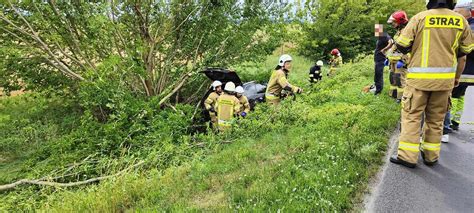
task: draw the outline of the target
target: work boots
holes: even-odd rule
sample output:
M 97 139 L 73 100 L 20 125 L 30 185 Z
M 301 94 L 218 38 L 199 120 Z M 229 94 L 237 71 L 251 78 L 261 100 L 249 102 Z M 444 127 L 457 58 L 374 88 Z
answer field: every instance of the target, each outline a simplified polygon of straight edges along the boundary
M 406 161 L 402 160 L 398 158 L 398 155 L 395 155 L 390 158 L 390 162 L 397 164 L 402 165 L 409 168 L 415 168 L 416 166 L 416 164 L 410 163 Z
M 436 160 L 432 162 L 427 161 L 425 160 L 425 156 L 424 152 L 420 150 L 421 156 L 425 165 L 429 166 L 433 166 L 438 163 L 438 160 Z

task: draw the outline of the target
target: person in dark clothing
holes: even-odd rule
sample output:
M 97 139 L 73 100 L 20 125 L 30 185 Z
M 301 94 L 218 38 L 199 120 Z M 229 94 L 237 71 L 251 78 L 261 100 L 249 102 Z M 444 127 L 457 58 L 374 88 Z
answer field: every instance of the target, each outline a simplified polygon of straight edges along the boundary
M 374 94 L 377 95 L 381 93 L 383 89 L 383 77 L 384 63 L 386 59 L 385 52 L 393 45 L 393 41 L 389 35 L 383 31 L 383 25 L 381 24 L 375 24 L 375 35 L 377 38 L 376 48 L 374 54 L 375 67 L 375 71 L 374 80 L 375 90 Z
M 455 82 L 456 86 L 452 91 L 451 100 L 451 109 L 446 113 L 443 131 L 443 135 L 442 142 L 449 143 L 449 134 L 454 130 L 458 130 L 462 113 L 464 106 L 464 96 L 467 88 L 474 85 L 474 53 L 467 54 L 465 65 L 459 81 Z M 471 14 L 472 9 L 470 1 L 463 4 L 457 4 L 454 11 L 464 16 L 467 20 L 471 29 L 474 33 L 474 19 Z M 459 75 L 459 73 L 456 74 Z
M 321 81 L 322 77 L 322 73 L 321 69 L 323 65 L 323 63 L 320 59 L 314 66 L 310 68 L 309 75 L 309 79 L 310 83 L 316 83 L 320 81 Z

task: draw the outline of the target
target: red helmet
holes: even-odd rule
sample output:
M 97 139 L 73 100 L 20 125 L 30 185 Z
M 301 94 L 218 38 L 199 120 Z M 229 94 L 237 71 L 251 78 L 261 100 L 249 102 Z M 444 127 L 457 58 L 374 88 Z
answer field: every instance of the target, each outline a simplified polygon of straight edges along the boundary
M 338 49 L 334 49 L 331 51 L 331 55 L 338 55 L 340 53 Z
M 387 22 L 388 24 L 392 24 L 394 22 L 398 24 L 398 25 L 407 24 L 408 22 L 408 17 L 406 13 L 406 12 L 401 10 L 401 11 L 394 12 L 390 17 Z

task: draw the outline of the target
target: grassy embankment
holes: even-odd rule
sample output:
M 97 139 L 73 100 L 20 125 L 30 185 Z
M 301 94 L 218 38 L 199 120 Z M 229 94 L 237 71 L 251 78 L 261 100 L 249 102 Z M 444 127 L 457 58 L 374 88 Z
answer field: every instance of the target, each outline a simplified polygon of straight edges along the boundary
M 399 107 L 387 97 L 361 93 L 361 88 L 373 80 L 373 63 L 371 58 L 367 58 L 357 63 L 346 65 L 340 69 L 338 75 L 315 85 L 309 85 L 306 79 L 311 62 L 300 57 L 295 57 L 293 70 L 289 81 L 305 89 L 305 93 L 297 97 L 296 101 L 286 101 L 276 110 L 263 105 L 231 133 L 215 137 L 221 142 L 209 147 L 208 151 L 182 162 L 178 165 L 169 165 L 166 169 L 162 168 L 131 172 L 124 176 L 92 186 L 68 190 L 41 189 L 48 192 L 40 198 L 22 199 L 22 208 L 37 208 L 47 211 L 110 211 L 159 209 L 164 210 L 226 210 L 231 209 L 274 210 L 299 210 L 338 211 L 351 209 L 365 188 L 368 181 L 380 164 L 382 156 L 387 146 L 387 139 L 395 127 L 398 119 Z M 269 75 L 269 71 L 273 66 L 278 56 L 272 56 L 260 66 L 252 66 L 239 70 L 247 80 L 256 75 L 259 79 Z M 29 160 L 16 161 L 7 156 L 0 159 L 0 178 L 5 181 L 10 173 Z M 0 127 L 14 124 L 16 110 L 7 110 L 11 105 L 2 100 L 0 108 Z M 72 128 L 77 121 L 73 116 L 60 121 L 62 129 Z M 14 202 L 15 191 L 0 196 L 8 198 L 6 209 L 11 209 Z M 13 140 L 12 132 L 0 132 L 7 138 L 2 140 Z M 36 136 L 33 134 L 27 137 L 19 136 L 23 140 L 29 140 Z M 67 134 L 67 132 L 55 130 L 56 134 Z M 54 113 L 41 115 L 54 117 Z M 38 122 L 37 128 L 43 128 L 42 124 Z M 38 190 L 29 186 L 28 190 Z

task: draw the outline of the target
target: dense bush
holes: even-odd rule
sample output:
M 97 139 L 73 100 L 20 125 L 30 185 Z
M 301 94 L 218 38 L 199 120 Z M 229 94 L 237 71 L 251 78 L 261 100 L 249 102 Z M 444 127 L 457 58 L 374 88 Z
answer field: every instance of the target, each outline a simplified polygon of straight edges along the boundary
M 354 58 L 360 54 L 369 54 L 373 51 L 375 46 L 374 27 L 375 23 L 385 24 L 384 30 L 392 35 L 394 31 L 391 26 L 386 24 L 386 22 L 390 14 L 398 10 L 404 10 L 408 12 L 409 17 L 424 9 L 424 1 L 420 0 L 403 0 L 399 1 L 379 0 L 357 0 L 353 1 L 337 0 L 322 0 L 318 1 L 306 1 L 304 9 L 299 12 L 299 18 L 302 22 L 303 30 L 302 36 L 294 38 L 299 40 L 299 53 L 308 57 L 316 59 L 328 59 L 330 51 L 334 48 L 338 48 L 342 52 L 343 58 L 349 60 Z
M 131 107 L 129 115 L 138 115 L 145 109 L 148 113 L 141 119 L 133 120 L 137 116 L 117 117 L 105 124 L 95 121 L 93 116 L 82 118 L 95 125 L 83 125 L 73 138 L 82 136 L 82 144 L 94 144 L 101 148 L 95 151 L 109 163 L 108 169 L 112 163 L 118 168 L 138 159 L 147 159 L 150 163 L 144 171 L 136 173 L 132 172 L 123 177 L 83 189 L 61 192 L 39 187 L 26 187 L 3 195 L 6 210 L 14 205 L 25 209 L 41 207 L 48 211 L 74 211 L 78 210 L 99 211 L 149 210 L 227 210 L 231 209 L 260 210 L 289 210 L 341 211 L 351 209 L 361 190 L 378 165 L 387 145 L 386 140 L 398 121 L 399 107 L 387 97 L 381 96 L 377 97 L 361 93 L 360 89 L 371 81 L 373 62 L 369 57 L 356 64 L 345 65 L 336 76 L 315 85 L 307 84 L 305 67 L 309 67 L 312 63 L 299 57 L 294 57 L 295 68 L 289 80 L 307 91 L 294 101 L 285 101 L 278 110 L 261 104 L 247 119 L 239 120 L 239 126 L 224 134 L 199 134 L 190 136 L 185 132 L 191 108 L 177 105 L 178 113 L 171 110 L 159 111 L 153 110 L 153 100 L 146 102 L 136 102 L 140 107 Z M 33 196 L 40 188 L 42 193 Z M 29 195 L 36 200 L 26 200 Z
M 180 92 L 186 97 L 192 95 L 203 83 L 203 78 L 196 73 L 209 66 L 223 67 L 247 61 L 260 61 L 273 51 L 279 44 L 281 22 L 275 22 L 275 17 L 286 13 L 280 3 L 273 1 L 219 1 L 209 0 L 199 1 L 179 0 L 167 1 L 149 1 L 117 2 L 113 1 L 75 2 L 54 1 L 0 2 L 0 84 L 7 92 L 23 88 L 28 90 L 48 92 L 55 90 L 68 97 L 81 93 L 83 98 L 88 96 L 87 86 L 99 86 L 103 99 L 110 95 L 119 95 L 127 90 L 137 96 L 147 97 L 156 96 L 161 98 L 159 104 L 164 105 L 182 86 L 192 86 L 193 90 L 186 89 Z M 100 105 L 108 100 L 94 100 L 93 106 L 98 119 L 105 120 L 110 106 Z M 178 97 L 172 102 L 189 102 L 197 100 L 183 100 Z M 112 86 L 118 86 L 122 91 L 114 91 Z M 112 78 L 116 82 L 106 82 Z M 82 107 L 90 106 L 89 102 Z

